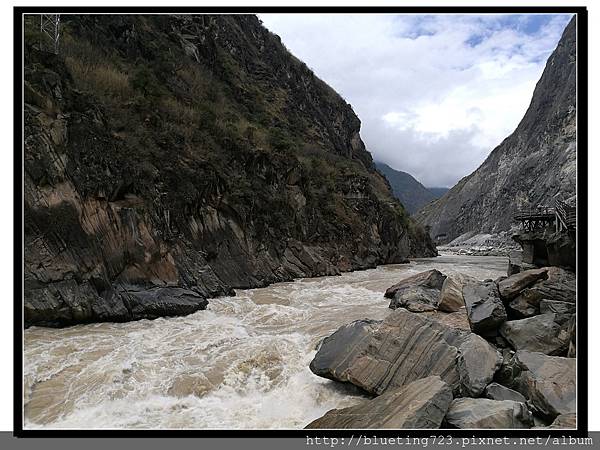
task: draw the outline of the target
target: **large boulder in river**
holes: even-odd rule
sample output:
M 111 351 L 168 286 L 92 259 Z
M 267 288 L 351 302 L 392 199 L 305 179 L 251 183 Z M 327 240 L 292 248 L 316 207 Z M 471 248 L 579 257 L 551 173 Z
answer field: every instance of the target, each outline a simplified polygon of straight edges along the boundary
M 484 339 L 468 331 L 445 324 L 435 318 L 399 309 L 392 313 L 381 323 L 370 321 L 357 321 L 343 327 L 324 340 L 310 365 L 310 369 L 317 375 L 344 382 L 349 382 L 369 392 L 377 395 L 426 377 L 436 375 L 451 386 L 455 394 L 479 396 L 493 378 L 501 363 L 501 355 Z
M 452 400 L 452 389 L 437 376 L 420 379 L 397 389 L 389 391 L 373 399 L 365 401 L 357 405 L 339 410 L 335 408 L 309 424 L 306 428 L 326 428 L 333 429 L 346 428 L 365 429 L 370 428 L 379 429 L 384 428 L 407 429 L 432 429 L 439 428 Z
M 403 307 L 411 311 L 416 312 L 431 311 L 437 309 L 441 290 L 446 276 L 436 269 L 428 270 L 405 279 L 387 289 L 384 296 L 392 299 L 390 303 L 389 307 L 393 309 Z
M 539 280 L 547 278 L 547 268 L 543 268 L 537 269 L 526 270 L 510 276 L 504 279 L 498 283 L 498 288 L 500 295 L 503 299 L 509 300 L 515 297 L 524 289 L 530 286 Z
M 460 380 L 460 392 L 462 396 L 475 397 L 479 397 L 486 387 L 492 380 L 495 373 L 499 368 L 502 362 L 502 355 L 484 339 L 476 334 L 471 333 L 460 343 L 457 364 Z
M 472 331 L 478 334 L 485 335 L 495 335 L 496 331 L 500 324 L 507 320 L 507 316 L 504 306 L 499 296 L 497 285 L 492 281 L 483 281 L 485 282 L 467 283 L 463 288 L 463 295 L 468 316 Z
M 452 401 L 445 419 L 447 423 L 456 428 L 506 428 L 510 429 L 521 428 L 530 428 L 533 424 L 533 419 L 531 413 L 524 403 L 507 400 L 494 400 L 482 398 L 460 398 Z
M 422 378 L 437 375 L 455 390 L 459 387 L 459 377 L 456 365 L 458 350 L 453 344 L 458 342 L 466 333 L 454 328 L 447 327 L 438 322 L 421 315 L 400 309 L 393 312 L 381 323 L 370 321 L 356 321 L 340 328 L 330 336 L 324 339 L 310 366 L 311 371 L 317 375 L 343 382 L 349 382 L 373 394 L 379 395 L 388 390 L 397 388 Z
M 576 360 L 572 358 L 567 358 L 555 356 L 549 356 L 539 352 L 517 351 L 512 357 L 504 359 L 504 364 L 497 375 L 500 382 L 522 393 L 533 406 L 538 414 L 547 419 L 552 420 L 558 415 L 576 412 Z
M 355 321 L 341 327 L 331 335 L 322 340 L 317 349 L 317 353 L 311 362 L 309 368 L 315 374 L 323 377 L 341 381 L 350 381 L 347 379 L 350 369 L 349 365 L 355 358 L 355 354 L 358 354 L 364 350 L 365 342 L 370 339 L 374 332 L 382 322 L 369 319 L 365 319 Z
M 535 352 L 540 352 L 549 355 L 562 355 L 567 353 L 570 338 L 569 323 L 570 316 L 560 315 L 552 313 L 548 313 L 524 319 L 505 322 L 499 328 L 500 333 L 510 344 L 515 350 L 525 350 Z

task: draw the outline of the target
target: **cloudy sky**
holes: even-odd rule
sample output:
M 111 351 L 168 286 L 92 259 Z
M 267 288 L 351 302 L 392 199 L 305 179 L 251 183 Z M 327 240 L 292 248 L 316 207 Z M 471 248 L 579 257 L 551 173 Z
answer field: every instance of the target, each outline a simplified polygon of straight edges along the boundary
M 279 35 L 288 49 L 301 59 L 350 103 L 362 122 L 361 136 L 376 160 L 384 162 L 397 169 L 409 172 L 426 186 L 451 186 L 478 167 L 494 147 L 513 131 L 525 112 L 548 57 L 555 47 L 570 16 L 564 15 L 395 15 L 261 14 L 260 18 L 268 29 Z

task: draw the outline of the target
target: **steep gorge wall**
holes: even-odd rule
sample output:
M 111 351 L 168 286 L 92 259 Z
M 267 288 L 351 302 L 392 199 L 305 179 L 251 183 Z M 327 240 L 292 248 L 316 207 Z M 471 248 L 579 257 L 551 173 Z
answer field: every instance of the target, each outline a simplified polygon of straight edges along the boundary
M 576 192 L 576 22 L 575 16 L 567 26 L 555 50 L 548 60 L 543 73 L 535 88 L 529 108 L 514 132 L 496 147 L 477 170 L 463 179 L 441 198 L 425 206 L 414 217 L 421 223 L 430 227 L 432 236 L 446 235 L 445 241 L 449 241 L 469 231 L 491 233 L 509 230 L 516 210 L 534 208 L 540 205 L 552 206 L 554 199 L 572 200 Z
M 207 297 L 233 294 L 233 288 L 257 287 L 298 277 L 325 275 L 402 261 L 407 256 L 434 256 L 435 248 L 424 230 L 413 222 L 392 195 L 385 179 L 376 170 L 359 134 L 360 122 L 348 104 L 283 47 L 278 37 L 265 30 L 255 16 L 65 16 L 60 55 L 39 51 L 35 17 L 26 18 L 24 191 L 25 225 L 25 325 L 60 326 L 89 321 L 119 321 L 189 313 L 205 307 Z

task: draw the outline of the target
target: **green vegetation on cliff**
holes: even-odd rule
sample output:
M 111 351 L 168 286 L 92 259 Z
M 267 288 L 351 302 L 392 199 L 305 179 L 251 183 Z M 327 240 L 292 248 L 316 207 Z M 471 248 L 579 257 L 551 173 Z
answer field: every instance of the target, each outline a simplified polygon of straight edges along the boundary
M 184 288 L 203 297 L 230 293 L 232 287 L 253 287 L 295 277 L 331 274 L 436 253 L 430 240 L 392 196 L 386 180 L 375 170 L 371 158 L 359 136 L 360 122 L 346 102 L 285 49 L 277 36 L 266 30 L 255 16 L 129 16 L 65 15 L 63 21 L 59 56 L 39 50 L 38 17 L 26 17 L 25 74 L 25 185 L 26 231 L 26 319 L 29 323 L 62 324 L 92 320 L 124 320 L 168 314 L 170 310 L 150 311 L 131 295 L 132 285 L 137 289 Z M 75 288 L 82 304 L 75 307 L 70 296 Z

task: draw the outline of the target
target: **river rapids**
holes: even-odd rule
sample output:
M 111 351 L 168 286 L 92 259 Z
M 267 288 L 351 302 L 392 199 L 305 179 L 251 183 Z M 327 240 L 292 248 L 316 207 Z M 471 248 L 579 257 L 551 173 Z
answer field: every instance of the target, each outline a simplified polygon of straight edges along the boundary
M 61 329 L 33 327 L 24 331 L 24 428 L 72 428 L 100 429 L 131 428 L 160 429 L 178 428 L 197 429 L 299 429 L 331 409 L 351 406 L 365 397 L 358 389 L 315 376 L 308 367 L 320 340 L 348 322 L 363 318 L 382 319 L 391 311 L 382 293 L 401 279 L 435 267 L 446 274 L 460 272 L 481 279 L 496 278 L 506 273 L 507 258 L 443 255 L 436 258 L 419 259 L 404 265 L 389 265 L 370 270 L 347 273 L 340 276 L 297 280 L 252 290 L 237 290 L 237 296 L 211 299 L 207 309 L 185 317 L 165 318 L 124 323 L 102 323 L 82 325 Z

